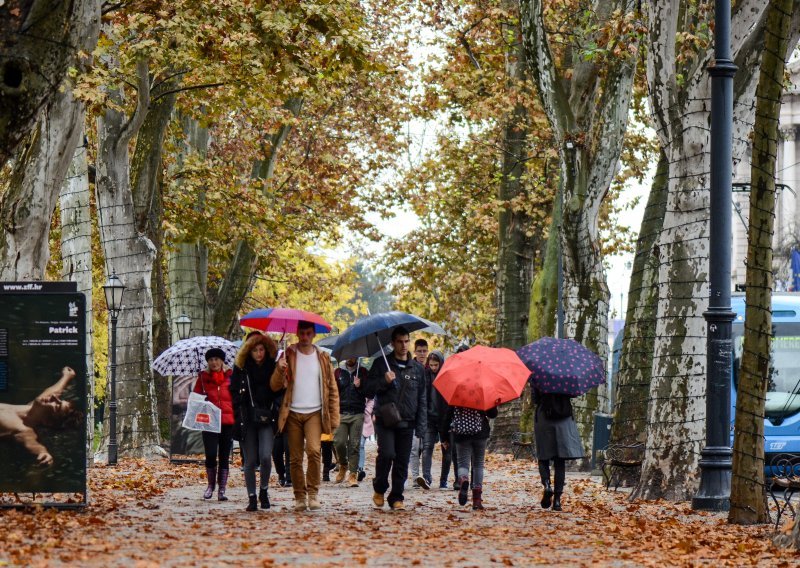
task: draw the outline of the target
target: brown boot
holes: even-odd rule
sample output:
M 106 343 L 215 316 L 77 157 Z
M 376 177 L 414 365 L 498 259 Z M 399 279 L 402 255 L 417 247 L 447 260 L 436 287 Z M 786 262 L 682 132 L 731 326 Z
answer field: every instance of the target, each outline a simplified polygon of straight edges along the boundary
M 472 498 L 473 502 L 472 509 L 475 510 L 483 510 L 484 508 L 482 504 L 482 487 L 478 486 L 473 488 L 472 493 Z
M 342 483 L 345 479 L 347 475 L 347 468 L 341 465 L 340 465 L 335 479 L 335 483 Z
M 348 483 L 349 487 L 358 487 L 359 485 L 357 474 L 356 472 L 351 472 L 348 477 Z

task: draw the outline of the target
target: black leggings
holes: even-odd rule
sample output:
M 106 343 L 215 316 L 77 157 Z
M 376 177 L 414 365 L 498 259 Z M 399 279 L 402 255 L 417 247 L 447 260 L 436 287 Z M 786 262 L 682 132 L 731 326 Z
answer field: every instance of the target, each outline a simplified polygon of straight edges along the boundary
M 565 480 L 565 459 L 559 458 L 553 458 L 555 472 L 554 487 L 554 493 L 562 493 L 564 488 Z M 538 465 L 541 478 L 543 484 L 548 485 L 550 481 L 550 460 L 539 460 Z
M 222 425 L 220 433 L 206 432 L 202 432 L 202 436 L 205 453 L 205 464 L 207 468 L 217 468 L 217 455 L 219 458 L 219 467 L 223 470 L 229 469 L 229 461 L 232 445 L 232 439 L 233 425 Z
M 289 446 L 286 434 L 284 433 L 279 433 L 275 436 L 272 455 L 275 466 L 275 469 L 279 476 L 285 479 L 291 479 L 288 464 L 289 466 Z

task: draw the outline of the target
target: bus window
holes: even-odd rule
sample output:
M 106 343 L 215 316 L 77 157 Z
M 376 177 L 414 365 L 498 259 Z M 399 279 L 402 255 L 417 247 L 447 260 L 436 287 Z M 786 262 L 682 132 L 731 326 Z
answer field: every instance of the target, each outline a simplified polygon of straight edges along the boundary
M 770 358 L 770 369 L 768 377 L 768 386 L 765 404 L 765 418 L 769 419 L 774 425 L 779 425 L 786 418 L 800 411 L 800 323 L 782 323 L 773 326 L 774 336 L 772 340 Z M 738 389 L 739 370 L 743 348 L 743 337 L 740 332 L 735 334 L 734 343 L 735 356 L 734 365 L 734 388 Z

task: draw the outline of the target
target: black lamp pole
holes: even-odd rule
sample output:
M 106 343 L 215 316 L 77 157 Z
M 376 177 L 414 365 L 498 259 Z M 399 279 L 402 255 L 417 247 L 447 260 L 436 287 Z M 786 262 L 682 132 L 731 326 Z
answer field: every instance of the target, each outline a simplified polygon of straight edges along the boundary
M 117 437 L 117 411 L 116 388 L 116 338 L 117 322 L 125 286 L 112 270 L 112 274 L 104 286 L 104 290 L 111 323 L 110 364 L 111 381 L 110 386 L 109 413 L 109 430 L 108 465 L 116 465 L 118 456 Z
M 700 458 L 701 478 L 700 487 L 691 504 L 694 510 L 725 511 L 730 507 L 732 456 L 730 441 L 730 386 L 732 367 L 732 351 L 731 328 L 735 316 L 731 308 L 730 295 L 731 279 L 732 153 L 733 95 L 733 80 L 737 68 L 731 59 L 730 41 L 731 11 L 730 0 L 715 0 L 715 61 L 707 68 L 711 78 L 710 177 L 709 308 L 703 315 L 707 322 L 707 343 L 706 444 Z

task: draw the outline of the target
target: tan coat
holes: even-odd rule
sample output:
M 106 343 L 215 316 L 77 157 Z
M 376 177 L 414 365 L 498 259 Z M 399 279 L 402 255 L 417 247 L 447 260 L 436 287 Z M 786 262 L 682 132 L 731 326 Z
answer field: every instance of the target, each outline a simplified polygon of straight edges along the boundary
M 322 434 L 332 434 L 338 427 L 340 422 L 339 407 L 339 397 L 338 390 L 329 356 L 324 352 L 315 347 L 318 356 L 321 374 Z M 287 377 L 293 377 L 295 373 L 297 353 L 297 344 L 293 344 L 286 349 L 287 371 L 285 375 L 277 366 L 270 380 L 270 385 L 273 391 L 286 390 L 278 417 L 278 430 L 283 431 L 289 414 L 293 396 L 293 390 L 295 382 Z

